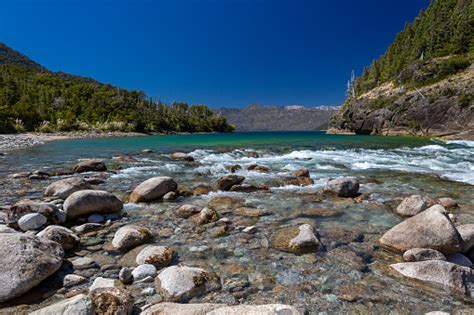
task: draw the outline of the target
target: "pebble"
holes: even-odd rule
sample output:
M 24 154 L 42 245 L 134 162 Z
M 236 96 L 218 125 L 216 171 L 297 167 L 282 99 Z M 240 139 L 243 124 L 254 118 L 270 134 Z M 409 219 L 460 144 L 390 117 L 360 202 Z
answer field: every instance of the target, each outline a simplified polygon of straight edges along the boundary
M 36 230 L 42 227 L 47 222 L 47 218 L 43 215 L 39 213 L 30 213 L 23 215 L 18 221 L 18 226 L 19 226 L 21 230 L 25 231 L 32 230 Z
M 119 279 L 122 283 L 127 284 L 128 284 L 132 283 L 134 279 L 132 273 L 132 269 L 127 267 L 125 267 L 121 269 L 119 273 Z

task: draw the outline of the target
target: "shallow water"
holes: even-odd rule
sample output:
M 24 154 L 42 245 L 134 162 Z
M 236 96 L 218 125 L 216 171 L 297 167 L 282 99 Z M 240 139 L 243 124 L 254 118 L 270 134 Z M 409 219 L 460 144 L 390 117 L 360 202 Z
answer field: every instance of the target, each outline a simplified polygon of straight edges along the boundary
M 82 158 L 102 158 L 114 172 L 99 188 L 113 192 L 125 198 L 130 190 L 144 179 L 160 175 L 171 175 L 183 189 L 189 189 L 199 183 L 213 184 L 219 177 L 228 173 L 225 166 L 235 164 L 243 166 L 235 173 L 246 177 L 245 183 L 270 185 L 302 167 L 308 168 L 316 184 L 309 186 L 274 186 L 267 192 L 248 193 L 212 192 L 208 195 L 182 198 L 178 203 L 191 203 L 204 206 L 216 196 L 229 196 L 243 199 L 246 206 L 268 209 L 272 215 L 246 219 L 233 215 L 231 210 L 219 209 L 220 216 L 230 218 L 235 225 L 227 237 L 213 238 L 208 230 L 197 229 L 189 220 L 177 219 L 170 215 L 176 203 L 159 203 L 147 205 L 126 204 L 127 217 L 117 223 L 122 224 L 132 222 L 147 226 L 157 233 L 166 229 L 173 231 L 154 240 L 156 244 L 172 246 L 178 253 L 177 262 L 189 265 L 203 266 L 216 272 L 223 279 L 223 290 L 195 300 L 231 303 L 284 303 L 296 305 L 315 313 L 326 311 L 330 313 L 422 313 L 427 311 L 465 309 L 471 306 L 467 300 L 439 289 L 423 288 L 387 273 L 386 264 L 398 262 L 400 257 L 379 250 L 377 241 L 381 234 L 402 220 L 392 211 L 391 202 L 409 194 L 420 194 L 432 197 L 452 197 L 461 204 L 461 209 L 455 211 L 459 224 L 474 223 L 474 143 L 463 141 L 446 142 L 424 138 L 326 135 L 320 132 L 295 132 L 291 133 L 251 133 L 157 136 L 138 138 L 56 141 L 40 146 L 17 151 L 0 158 L 1 185 L 4 192 L 0 197 L 0 202 L 7 205 L 23 198 L 40 198 L 43 188 L 56 178 L 39 182 L 12 180 L 5 175 L 24 170 L 52 170 L 69 167 Z M 269 246 L 272 234 L 281 227 L 298 224 L 304 222 L 314 224 L 324 246 L 316 253 L 299 256 L 278 251 Z M 360 192 L 371 194 L 367 200 L 357 204 L 351 199 L 319 198 L 318 192 L 328 179 L 341 176 L 356 176 L 362 183 Z M 301 215 L 301 209 L 320 208 L 336 210 L 337 216 L 321 217 Z M 170 160 L 168 154 L 175 151 L 188 151 L 198 162 L 192 164 Z M 132 155 L 136 161 L 120 164 L 111 160 L 112 156 L 120 154 Z M 244 167 L 254 163 L 269 167 L 270 173 L 249 171 Z M 258 228 L 255 234 L 241 233 L 238 227 L 253 224 Z M 350 302 L 343 298 L 345 292 L 358 293 L 358 298 Z M 153 149 L 153 154 L 139 154 L 141 149 Z M 250 157 L 249 152 L 257 152 L 259 157 Z M 110 240 L 113 231 L 104 237 Z

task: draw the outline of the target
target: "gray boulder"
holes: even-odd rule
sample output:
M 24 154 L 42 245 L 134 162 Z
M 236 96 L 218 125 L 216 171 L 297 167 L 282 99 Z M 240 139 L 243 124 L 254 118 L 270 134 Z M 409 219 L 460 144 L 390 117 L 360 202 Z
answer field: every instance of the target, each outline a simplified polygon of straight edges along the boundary
M 358 180 L 350 178 L 340 178 L 334 179 L 328 181 L 322 190 L 326 193 L 335 195 L 339 197 L 356 197 L 359 189 L 359 184 Z
M 135 203 L 140 202 L 147 202 L 159 199 L 169 192 L 173 192 L 177 190 L 178 186 L 176 182 L 170 177 L 161 176 L 163 177 L 157 177 L 151 178 L 143 182 L 136 187 L 131 194 L 128 201 Z
M 416 195 L 411 195 L 411 196 L 404 198 L 402 202 L 400 203 L 396 209 L 397 213 L 403 216 L 413 216 L 427 209 L 427 204 L 425 200 L 422 196 Z
M 55 272 L 61 267 L 64 255 L 64 251 L 58 243 L 48 240 L 29 235 L 18 233 L 2 233 L 0 236 L 0 302 L 4 302 L 21 295 L 37 285 Z
M 87 183 L 83 178 L 79 177 L 71 177 L 54 182 L 49 185 L 44 192 L 44 197 L 56 197 L 62 199 L 66 199 L 68 196 L 77 191 L 87 189 L 92 189 L 92 186 Z
M 106 191 L 94 190 L 82 190 L 72 193 L 65 201 L 63 207 L 68 220 L 72 220 L 78 217 L 88 215 L 94 213 L 106 214 L 120 212 L 123 207 L 122 201 L 114 195 Z

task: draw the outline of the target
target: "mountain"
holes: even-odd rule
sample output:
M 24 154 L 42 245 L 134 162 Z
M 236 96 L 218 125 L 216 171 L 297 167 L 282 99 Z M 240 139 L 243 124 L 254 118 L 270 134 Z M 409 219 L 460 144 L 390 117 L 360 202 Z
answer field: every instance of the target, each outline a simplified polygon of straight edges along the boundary
M 214 111 L 215 113 L 224 117 L 231 123 L 235 125 L 237 131 L 309 131 L 326 129 L 329 118 L 337 111 L 338 107 L 328 106 L 314 107 L 310 108 L 296 105 L 283 107 L 273 106 L 251 105 L 242 109 L 222 108 Z
M 32 131 L 50 132 L 55 131 L 87 130 L 155 132 L 225 132 L 232 131 L 233 127 L 227 123 L 224 117 L 216 115 L 205 105 L 189 105 L 185 103 L 175 103 L 168 105 L 151 100 L 143 92 L 128 90 L 99 82 L 92 79 L 60 72 L 52 72 L 27 57 L 4 44 L 0 42 L 0 133 Z
M 370 67 L 364 69 L 362 75 L 349 83 L 348 95 L 341 109 L 330 121 L 330 132 L 354 132 L 360 134 L 440 136 L 467 137 L 474 137 L 474 0 L 435 0 L 398 34 L 383 56 L 373 61 Z

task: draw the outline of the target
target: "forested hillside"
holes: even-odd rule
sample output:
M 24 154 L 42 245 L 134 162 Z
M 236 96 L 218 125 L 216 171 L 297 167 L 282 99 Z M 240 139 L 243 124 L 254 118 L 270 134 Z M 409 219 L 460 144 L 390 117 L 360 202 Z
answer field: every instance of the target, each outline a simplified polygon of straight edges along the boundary
M 174 103 L 170 105 L 153 101 L 140 91 L 131 91 L 100 83 L 91 79 L 63 73 L 55 73 L 49 71 L 20 53 L 1 43 L 0 50 L 0 133 L 31 131 L 40 131 L 44 132 L 57 131 L 86 130 L 121 131 L 156 132 L 227 132 L 233 130 L 224 117 L 217 116 L 205 105 L 195 105 L 189 106 L 185 103 Z

